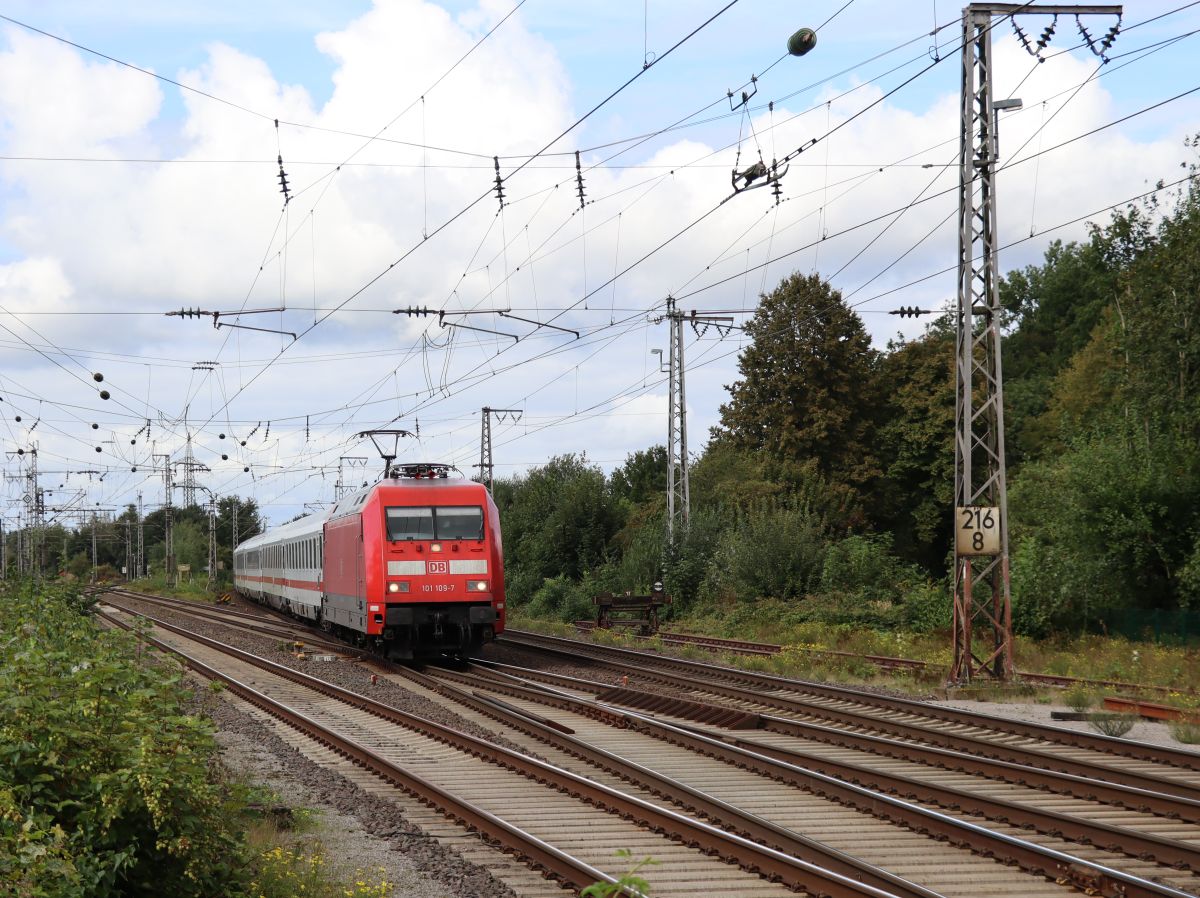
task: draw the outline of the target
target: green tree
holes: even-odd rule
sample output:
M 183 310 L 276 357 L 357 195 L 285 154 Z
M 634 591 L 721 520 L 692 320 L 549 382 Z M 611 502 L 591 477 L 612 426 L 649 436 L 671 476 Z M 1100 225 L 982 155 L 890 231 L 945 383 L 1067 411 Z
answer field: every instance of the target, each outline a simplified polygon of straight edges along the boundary
M 846 304 L 840 294 L 818 276 L 793 273 L 761 301 L 745 330 L 752 342 L 739 356 L 741 379 L 730 387 L 730 401 L 721 407 L 720 436 L 726 436 L 740 447 L 765 451 L 777 457 L 801 462 L 815 458 L 820 473 L 859 489 L 865 488 L 880 472 L 872 441 L 878 408 L 874 374 L 877 358 L 861 320 Z
M 561 576 L 576 580 L 606 560 L 610 543 L 622 524 L 621 514 L 608 486 L 604 473 L 596 466 L 588 463 L 585 456 L 565 455 L 553 458 L 546 464 L 523 475 L 496 481 L 494 496 L 500 511 L 505 544 L 506 580 L 515 601 L 526 600 L 538 590 L 546 579 Z
M 665 446 L 657 445 L 647 449 L 637 451 L 628 455 L 625 462 L 613 471 L 610 480 L 612 493 L 618 498 L 623 499 L 635 504 L 639 504 L 654 500 L 665 495 L 667 483 L 667 455 Z
M 1200 494 L 1200 460 L 1192 448 L 1180 445 L 1169 433 L 1156 433 L 1149 442 L 1139 439 L 1135 433 L 1114 432 L 1078 439 L 1068 450 L 1023 468 L 1010 489 L 1010 510 L 1015 548 L 1013 563 L 1014 620 L 1024 630 L 1037 634 L 1060 630 L 1076 630 L 1119 609 L 1175 609 L 1192 603 L 1186 584 L 1178 579 L 1190 561 L 1200 521 L 1196 501 Z
M 919 562 L 932 571 L 944 568 L 952 525 L 954 470 L 955 344 L 948 320 L 936 322 L 920 339 L 890 345 L 879 367 L 880 388 L 885 396 L 884 420 L 879 429 L 877 443 L 885 471 L 875 493 L 873 521 L 879 529 L 892 532 L 896 551 L 905 558 Z

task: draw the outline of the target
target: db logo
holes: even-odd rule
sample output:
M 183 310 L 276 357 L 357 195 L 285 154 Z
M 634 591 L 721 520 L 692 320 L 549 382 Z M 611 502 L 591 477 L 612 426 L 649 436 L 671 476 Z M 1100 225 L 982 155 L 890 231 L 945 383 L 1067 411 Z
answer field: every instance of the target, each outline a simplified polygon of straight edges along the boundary
M 428 564 L 428 574 L 448 574 L 448 561 L 430 561 Z

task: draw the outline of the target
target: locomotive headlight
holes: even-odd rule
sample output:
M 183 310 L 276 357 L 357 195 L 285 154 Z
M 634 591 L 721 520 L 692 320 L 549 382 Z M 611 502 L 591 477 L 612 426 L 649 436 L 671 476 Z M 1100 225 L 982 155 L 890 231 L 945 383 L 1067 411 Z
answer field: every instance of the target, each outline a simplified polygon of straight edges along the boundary
M 431 543 L 430 548 L 431 552 L 442 552 L 442 544 L 434 542 L 436 543 Z
M 486 592 L 488 589 L 488 581 L 484 580 L 467 580 L 467 590 L 470 592 Z
M 389 593 L 405 593 L 409 592 L 409 581 L 394 581 L 389 583 L 387 588 Z

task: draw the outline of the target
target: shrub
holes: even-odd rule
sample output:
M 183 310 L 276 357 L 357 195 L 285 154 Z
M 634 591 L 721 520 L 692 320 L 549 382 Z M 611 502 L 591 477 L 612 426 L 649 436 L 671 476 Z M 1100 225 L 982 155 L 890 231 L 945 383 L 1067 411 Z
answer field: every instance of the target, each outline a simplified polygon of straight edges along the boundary
M 678 614 L 691 608 L 699 598 L 708 598 L 702 591 L 715 552 L 730 519 L 731 512 L 719 507 L 696 512 L 692 514 L 689 528 L 670 549 L 665 566 L 666 570 L 664 580 L 666 591 L 674 600 L 674 613 Z
M 1095 695 L 1089 690 L 1081 684 L 1077 684 L 1066 691 L 1063 696 L 1064 702 L 1068 708 L 1078 713 L 1082 713 L 1095 704 Z
M 1098 732 L 1106 736 L 1119 737 L 1126 735 L 1133 727 L 1137 720 L 1136 715 L 1117 712 L 1102 712 L 1091 715 L 1090 726 Z
M 1170 722 L 1169 727 L 1172 737 L 1179 742 L 1187 744 L 1195 744 L 1200 743 L 1200 720 L 1192 720 L 1182 719 Z
M 946 629 L 951 626 L 952 600 L 949 586 L 943 582 L 924 582 L 910 589 L 905 596 L 903 606 L 904 620 L 910 629 L 916 632 L 933 632 Z
M 804 509 L 776 508 L 766 507 L 742 515 L 734 526 L 723 533 L 707 569 L 704 590 L 711 598 L 751 600 L 761 598 L 791 599 L 808 595 L 818 582 L 825 554 L 823 524 L 818 516 Z
M 830 545 L 825 555 L 821 575 L 821 586 L 824 591 L 856 594 L 878 599 L 895 599 L 911 574 L 897 557 L 891 554 L 891 538 L 885 535 L 851 535 Z
M 144 896 L 168 894 L 181 898 L 240 893 L 240 842 L 224 789 L 210 778 L 217 751 L 209 724 L 184 713 L 185 691 L 180 684 L 180 667 L 164 659 L 152 666 L 139 662 L 139 644 L 131 634 L 97 629 L 90 619 L 77 613 L 78 596 L 46 586 L 39 593 L 11 587 L 0 593 L 0 880 L 22 896 Z

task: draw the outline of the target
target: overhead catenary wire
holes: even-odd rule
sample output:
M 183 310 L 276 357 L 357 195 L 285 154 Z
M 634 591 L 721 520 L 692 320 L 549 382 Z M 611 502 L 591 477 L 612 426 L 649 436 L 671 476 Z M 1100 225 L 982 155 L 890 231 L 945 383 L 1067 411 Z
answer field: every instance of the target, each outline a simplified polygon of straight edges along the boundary
M 651 64 L 635 74 L 545 145 L 542 150 L 517 166 L 503 180 L 508 180 L 520 171 L 531 161 L 581 124 L 646 73 L 652 69 L 738 2 L 738 0 L 731 1 L 674 44 Z M 493 192 L 489 188 L 443 222 L 429 234 L 335 306 L 335 311 L 347 305 L 376 283 L 408 258 L 430 239 L 443 231 L 472 209 Z M 293 345 L 330 317 L 334 312 L 328 312 L 300 333 L 298 340 L 284 347 L 275 358 L 283 355 Z M 234 400 L 271 367 L 273 361 L 266 364 L 234 394 L 230 401 Z

